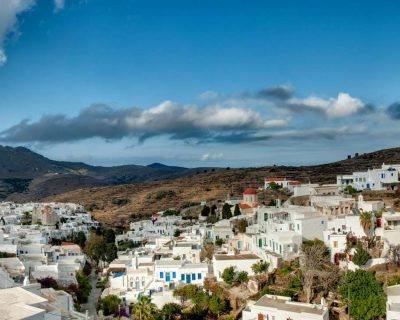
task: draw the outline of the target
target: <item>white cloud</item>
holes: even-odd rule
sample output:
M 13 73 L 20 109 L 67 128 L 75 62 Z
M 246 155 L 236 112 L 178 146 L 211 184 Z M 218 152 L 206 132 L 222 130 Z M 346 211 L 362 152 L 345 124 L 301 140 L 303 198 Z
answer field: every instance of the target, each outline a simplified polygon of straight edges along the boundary
M 347 93 L 340 92 L 336 98 L 325 99 L 315 96 L 311 96 L 307 98 L 303 99 L 296 98 L 292 98 L 287 101 L 287 106 L 293 110 L 302 111 L 311 111 L 320 112 L 325 114 L 330 117 L 337 118 L 349 116 L 357 113 L 368 108 L 368 105 L 359 99 L 352 97 Z
M 18 15 L 28 10 L 35 4 L 35 0 L 0 0 L 0 66 L 7 62 L 7 57 L 4 50 L 4 46 L 7 38 L 10 34 L 16 32 L 18 27 Z
M 213 91 L 206 91 L 202 93 L 199 96 L 200 99 L 203 100 L 214 100 L 218 98 L 219 98 L 219 94 L 217 92 Z
M 54 0 L 55 12 L 56 10 L 56 12 L 61 10 L 64 9 L 65 4 L 65 0 Z
M 205 153 L 207 154 L 203 154 L 201 158 L 202 161 L 207 161 L 211 160 L 220 159 L 223 157 L 223 153 Z

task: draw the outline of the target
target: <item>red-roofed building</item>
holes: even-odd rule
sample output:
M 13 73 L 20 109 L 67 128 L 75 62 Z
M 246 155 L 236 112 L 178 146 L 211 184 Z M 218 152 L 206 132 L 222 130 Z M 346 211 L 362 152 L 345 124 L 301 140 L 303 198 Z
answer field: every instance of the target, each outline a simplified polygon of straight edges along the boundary
M 257 190 L 252 188 L 248 188 L 244 190 L 243 195 L 243 201 L 241 204 L 241 209 L 246 209 L 242 206 L 246 205 L 250 208 L 255 207 L 258 205 L 258 201 Z
M 269 189 L 271 183 L 274 183 L 285 189 L 287 189 L 292 192 L 293 192 L 293 190 L 294 186 L 302 184 L 298 181 L 294 180 L 287 180 L 286 178 L 282 178 L 280 177 L 278 178 L 266 178 L 264 181 L 264 189 Z

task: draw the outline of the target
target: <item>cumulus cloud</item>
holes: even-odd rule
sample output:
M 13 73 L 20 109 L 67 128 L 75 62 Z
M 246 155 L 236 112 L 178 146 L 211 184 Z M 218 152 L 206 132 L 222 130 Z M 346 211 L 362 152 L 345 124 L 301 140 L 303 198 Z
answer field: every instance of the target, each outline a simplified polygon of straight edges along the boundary
M 35 0 L 1 0 L 0 3 L 0 66 L 6 63 L 7 57 L 5 53 L 4 46 L 8 36 L 13 33 L 17 33 L 18 23 L 18 16 L 22 13 L 28 10 L 35 4 Z
M 68 117 L 64 115 L 45 115 L 35 122 L 24 120 L 19 123 L 0 133 L 0 140 L 15 143 L 37 142 L 52 143 L 74 141 L 98 137 L 109 140 L 120 139 L 127 137 L 136 137 L 142 142 L 148 138 L 156 136 L 166 135 L 173 139 L 183 140 L 188 139 L 194 139 L 198 142 L 213 141 L 218 135 L 245 134 L 256 131 L 287 126 L 287 120 L 281 119 L 265 119 L 257 112 L 251 109 L 233 107 L 229 108 L 218 105 L 211 105 L 202 108 L 194 105 L 185 106 L 166 101 L 157 106 L 149 109 L 136 108 L 114 109 L 106 105 L 98 104 L 85 109 L 75 117 Z
M 303 99 L 293 97 L 285 102 L 285 107 L 286 107 L 295 112 L 314 112 L 326 115 L 326 116 L 336 118 L 345 117 L 364 112 L 370 112 L 373 107 L 359 99 L 351 96 L 347 93 L 340 92 L 336 98 L 332 98 L 326 99 L 315 96 L 311 96 L 307 98 Z

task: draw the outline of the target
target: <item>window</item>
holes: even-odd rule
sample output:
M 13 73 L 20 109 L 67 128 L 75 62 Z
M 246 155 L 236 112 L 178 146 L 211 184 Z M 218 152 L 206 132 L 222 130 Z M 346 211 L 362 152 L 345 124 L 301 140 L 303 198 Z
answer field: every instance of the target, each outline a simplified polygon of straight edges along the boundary
M 338 247 L 338 241 L 334 241 L 333 243 L 333 247 L 336 248 Z
M 195 280 L 196 278 L 196 277 L 195 273 L 192 273 L 192 280 Z
M 164 277 L 164 273 L 162 272 L 160 272 L 160 278 L 163 279 Z
M 185 279 L 185 274 L 181 274 L 181 281 L 184 281 Z
M 198 273 L 198 279 L 200 280 L 202 278 L 202 274 L 200 273 Z
M 176 276 L 176 272 L 172 272 L 172 278 L 174 278 L 175 280 Z

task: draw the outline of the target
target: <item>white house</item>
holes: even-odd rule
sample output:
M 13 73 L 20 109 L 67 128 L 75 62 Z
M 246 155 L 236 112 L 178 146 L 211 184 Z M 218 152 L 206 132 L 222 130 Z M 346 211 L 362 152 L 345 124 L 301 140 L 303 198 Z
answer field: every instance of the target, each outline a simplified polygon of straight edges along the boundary
M 245 271 L 250 275 L 254 275 L 252 268 L 251 269 L 252 265 L 262 260 L 260 257 L 254 254 L 240 254 L 236 255 L 226 254 L 215 254 L 212 261 L 214 274 L 218 281 L 222 280 L 221 276 L 223 271 L 227 268 L 232 266 L 236 268 L 236 271 Z
M 396 320 L 400 319 L 400 285 L 393 285 L 395 286 L 391 286 L 387 287 L 386 292 L 387 296 L 386 311 L 386 320 Z
M 329 310 L 325 304 L 317 305 L 308 303 L 292 302 L 290 297 L 287 297 L 267 294 L 262 297 L 256 302 L 249 303 L 243 311 L 242 316 L 242 320 L 321 320 L 329 320 Z

